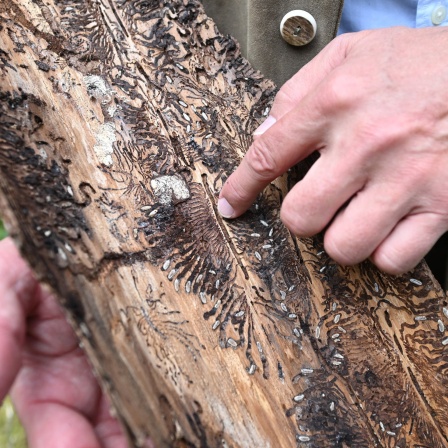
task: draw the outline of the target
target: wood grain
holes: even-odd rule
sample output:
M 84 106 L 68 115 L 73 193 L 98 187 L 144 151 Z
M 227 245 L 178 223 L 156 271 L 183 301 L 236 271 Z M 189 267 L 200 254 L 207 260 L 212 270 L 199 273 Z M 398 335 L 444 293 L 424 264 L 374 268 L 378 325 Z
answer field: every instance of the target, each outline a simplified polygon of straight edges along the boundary
M 289 188 L 302 177 L 310 161 L 303 163 L 265 190 L 251 209 L 237 221 L 225 221 L 215 212 L 218 192 L 249 146 L 252 132 L 268 114 L 276 87 L 249 66 L 230 36 L 221 36 L 196 0 L 4 0 L 0 6 L 0 181 L 2 211 L 13 236 L 39 277 L 55 289 L 135 447 L 150 434 L 157 447 L 447 447 L 447 385 L 448 309 L 445 295 L 424 264 L 402 277 L 387 277 L 367 262 L 352 268 L 338 266 L 325 254 L 320 237 L 297 240 L 278 221 L 279 204 Z

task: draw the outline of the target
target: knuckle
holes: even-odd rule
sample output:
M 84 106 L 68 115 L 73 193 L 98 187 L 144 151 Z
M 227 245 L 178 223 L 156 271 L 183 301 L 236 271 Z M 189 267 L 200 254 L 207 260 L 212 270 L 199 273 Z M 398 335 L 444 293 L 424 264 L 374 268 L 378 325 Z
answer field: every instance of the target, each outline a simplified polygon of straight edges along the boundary
M 353 36 L 349 33 L 345 33 L 337 36 L 331 41 L 329 45 L 330 45 L 337 48 L 337 50 L 341 51 L 345 51 Z
M 403 125 L 403 122 L 389 117 L 388 120 L 383 119 L 380 121 L 375 117 L 367 118 L 360 125 L 358 129 L 357 144 L 361 152 L 364 156 L 368 156 L 391 152 L 396 147 L 398 147 L 400 142 L 407 140 L 408 136 L 411 131 L 407 126 Z
M 351 105 L 354 104 L 357 99 L 356 89 L 352 79 L 344 73 L 340 73 L 336 70 L 328 79 L 327 82 L 323 85 L 320 98 L 323 106 L 331 110 L 338 110 L 345 109 Z
M 261 138 L 255 140 L 246 156 L 246 161 L 250 168 L 259 179 L 264 180 L 271 180 L 278 176 L 278 165 L 270 149 L 266 144 L 265 139 Z

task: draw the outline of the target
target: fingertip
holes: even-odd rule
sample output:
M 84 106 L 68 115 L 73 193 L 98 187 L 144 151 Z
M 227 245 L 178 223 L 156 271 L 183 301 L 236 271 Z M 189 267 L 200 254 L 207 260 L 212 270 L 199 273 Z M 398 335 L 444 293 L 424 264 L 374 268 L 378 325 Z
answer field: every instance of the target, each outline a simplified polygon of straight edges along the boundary
M 388 250 L 384 250 L 384 246 L 380 246 L 372 255 L 370 258 L 373 263 L 382 271 L 388 274 L 393 275 L 401 275 L 415 268 L 421 259 L 419 258 L 411 260 L 403 258 L 403 254 L 394 254 L 390 247 L 386 249 Z
M 257 192 L 252 196 L 249 192 L 250 188 L 244 183 L 244 179 L 248 180 L 245 173 L 241 174 L 241 165 L 227 180 L 224 185 L 219 196 L 217 207 L 218 213 L 224 218 L 229 219 L 233 219 L 238 217 L 244 213 L 249 208 L 256 198 Z M 243 181 L 239 181 L 238 179 L 243 179 Z
M 371 261 L 381 270 L 392 275 L 401 275 L 415 268 L 423 259 L 437 240 L 446 230 L 446 226 L 437 214 L 427 213 L 409 215 L 401 220 L 387 238 L 378 246 L 371 256 Z
M 235 211 L 234 209 L 224 197 L 223 197 L 218 200 L 218 211 L 222 217 L 229 219 L 235 217 Z
M 338 214 L 326 231 L 324 237 L 324 248 L 330 258 L 342 266 L 353 266 L 367 259 L 378 244 L 375 239 L 371 242 L 372 238 L 371 234 L 376 235 L 375 229 L 367 229 L 363 232 L 358 228 L 350 228 L 350 222 L 347 224 L 347 214 L 343 211 Z
M 340 250 L 340 246 L 335 242 L 333 238 L 329 238 L 326 233 L 324 237 L 324 247 L 326 252 L 331 259 L 337 263 L 342 266 L 350 266 L 356 263 L 352 261 L 353 259 L 345 253 Z
M 254 131 L 253 135 L 255 136 L 259 136 L 263 134 L 265 132 L 272 126 L 276 123 L 277 120 L 271 115 L 266 118 L 266 120 Z

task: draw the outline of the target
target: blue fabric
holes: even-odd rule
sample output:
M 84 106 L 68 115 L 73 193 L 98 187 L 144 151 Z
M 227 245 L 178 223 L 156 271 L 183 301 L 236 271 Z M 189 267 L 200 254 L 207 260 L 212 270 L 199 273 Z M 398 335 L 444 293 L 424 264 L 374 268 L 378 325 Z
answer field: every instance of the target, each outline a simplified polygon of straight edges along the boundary
M 391 0 L 387 1 L 383 0 L 345 0 L 339 30 L 339 34 L 369 29 L 374 29 L 394 26 L 419 27 L 434 26 L 431 20 L 431 16 L 434 9 L 441 5 L 448 8 L 448 0 Z M 448 25 L 448 13 L 446 18 L 439 26 L 444 25 Z

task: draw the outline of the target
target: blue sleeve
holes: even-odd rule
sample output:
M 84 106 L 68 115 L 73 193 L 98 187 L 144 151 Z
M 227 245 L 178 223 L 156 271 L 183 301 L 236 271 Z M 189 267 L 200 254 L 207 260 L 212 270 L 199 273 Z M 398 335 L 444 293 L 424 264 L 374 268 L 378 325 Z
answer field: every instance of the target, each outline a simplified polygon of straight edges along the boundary
M 410 27 L 416 27 L 416 16 L 418 0 L 398 0 L 394 1 L 374 0 L 345 0 L 339 30 L 339 34 L 364 30 L 388 27 L 400 25 Z

